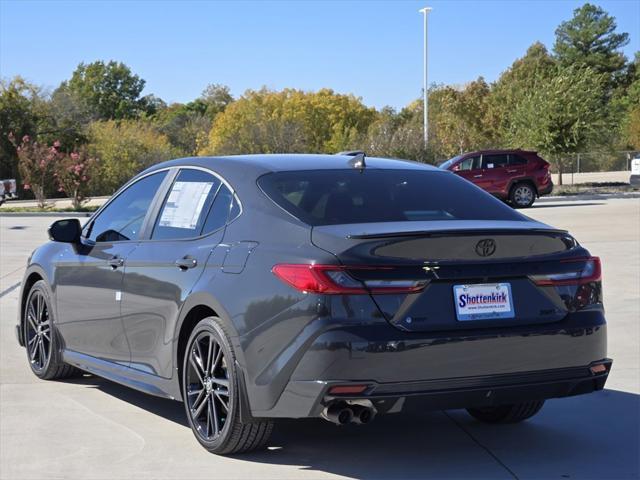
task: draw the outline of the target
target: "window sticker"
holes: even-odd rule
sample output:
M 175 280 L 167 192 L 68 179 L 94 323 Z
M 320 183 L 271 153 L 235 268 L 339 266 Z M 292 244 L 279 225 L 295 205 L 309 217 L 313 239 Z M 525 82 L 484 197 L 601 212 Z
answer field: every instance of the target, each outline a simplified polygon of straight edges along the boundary
M 189 229 L 195 230 L 203 207 L 213 184 L 210 182 L 178 182 L 174 183 L 164 208 L 158 226 L 167 227 Z

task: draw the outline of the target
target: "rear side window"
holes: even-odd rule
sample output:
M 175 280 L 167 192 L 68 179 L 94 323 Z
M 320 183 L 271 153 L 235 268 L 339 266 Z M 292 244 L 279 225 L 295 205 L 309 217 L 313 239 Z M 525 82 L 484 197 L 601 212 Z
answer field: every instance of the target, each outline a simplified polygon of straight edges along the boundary
M 523 157 L 519 155 L 515 154 L 509 154 L 509 165 L 523 165 L 527 164 L 527 160 Z
M 207 216 L 222 182 L 212 174 L 200 170 L 188 169 L 182 169 L 175 179 L 158 215 L 151 239 L 170 239 L 191 238 L 200 236 Z
M 207 216 L 202 233 L 205 234 L 213 232 L 224 226 L 229 219 L 233 200 L 233 195 L 229 189 L 224 185 L 222 185 Z
M 488 169 L 504 167 L 508 164 L 508 154 L 491 154 L 487 155 L 482 155 L 482 169 Z
M 466 180 L 444 171 L 398 170 L 393 169 L 343 170 L 320 170 L 277 172 L 261 176 L 257 182 L 267 196 L 287 211 L 307 224 L 315 226 L 337 224 L 381 222 L 443 220 L 500 220 L 523 221 L 524 217 Z

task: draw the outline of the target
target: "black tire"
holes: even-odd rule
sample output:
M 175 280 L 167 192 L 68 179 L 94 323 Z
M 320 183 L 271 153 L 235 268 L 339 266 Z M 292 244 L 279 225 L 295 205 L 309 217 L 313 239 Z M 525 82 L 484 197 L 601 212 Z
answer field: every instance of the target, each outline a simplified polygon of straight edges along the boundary
M 59 337 L 56 330 L 48 290 L 44 281 L 40 280 L 35 283 L 29 292 L 25 306 L 22 323 L 24 343 L 30 368 L 37 377 L 44 380 L 60 379 L 80 375 L 81 371 L 70 365 L 64 363 L 61 359 L 61 354 L 59 346 Z
M 528 208 L 532 206 L 536 198 L 536 189 L 528 182 L 521 182 L 513 185 L 510 191 L 509 198 L 510 204 L 515 208 Z
M 538 401 L 531 401 L 515 404 L 492 407 L 477 409 L 467 409 L 468 413 L 476 419 L 486 423 L 496 424 L 517 423 L 525 420 L 533 416 L 538 413 L 544 404 L 544 400 Z
M 187 419 L 196 438 L 203 447 L 213 454 L 225 455 L 246 452 L 264 447 L 273 429 L 273 423 L 265 420 L 243 423 L 240 419 L 240 389 L 234 350 L 221 322 L 217 317 L 209 317 L 202 320 L 196 325 L 187 342 L 182 368 L 182 388 Z

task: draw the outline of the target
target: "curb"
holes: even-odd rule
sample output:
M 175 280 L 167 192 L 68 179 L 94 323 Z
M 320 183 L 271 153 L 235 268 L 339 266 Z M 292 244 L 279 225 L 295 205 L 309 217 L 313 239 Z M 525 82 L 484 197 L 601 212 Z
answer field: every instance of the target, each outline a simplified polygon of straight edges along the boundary
M 95 212 L 0 212 L 0 217 L 53 217 L 76 218 L 81 218 L 90 217 Z
M 567 201 L 601 200 L 612 199 L 627 199 L 640 198 L 640 192 L 631 192 L 627 193 L 596 194 L 584 194 L 560 196 L 547 196 L 536 199 L 536 203 L 558 202 Z

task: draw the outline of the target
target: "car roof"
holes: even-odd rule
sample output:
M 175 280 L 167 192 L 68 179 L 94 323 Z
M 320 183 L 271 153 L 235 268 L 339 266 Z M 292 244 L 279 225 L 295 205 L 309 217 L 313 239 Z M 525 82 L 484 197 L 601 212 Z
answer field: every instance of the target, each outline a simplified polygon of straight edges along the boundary
M 224 176 L 234 171 L 242 171 L 244 175 L 248 174 L 257 177 L 265 173 L 284 171 L 307 170 L 348 169 L 354 168 L 350 163 L 354 157 L 346 155 L 314 154 L 257 154 L 253 155 L 243 155 L 204 157 L 190 157 L 177 159 L 157 164 L 148 169 L 146 173 L 159 169 L 168 167 L 191 166 L 197 166 L 214 170 Z M 366 169 L 414 169 L 440 171 L 436 167 L 422 163 L 406 160 L 371 157 L 365 157 Z
M 489 149 L 485 150 L 481 150 L 469 152 L 462 154 L 457 157 L 466 157 L 481 154 L 498 154 L 513 153 L 532 154 L 536 154 L 536 151 L 519 149 Z

